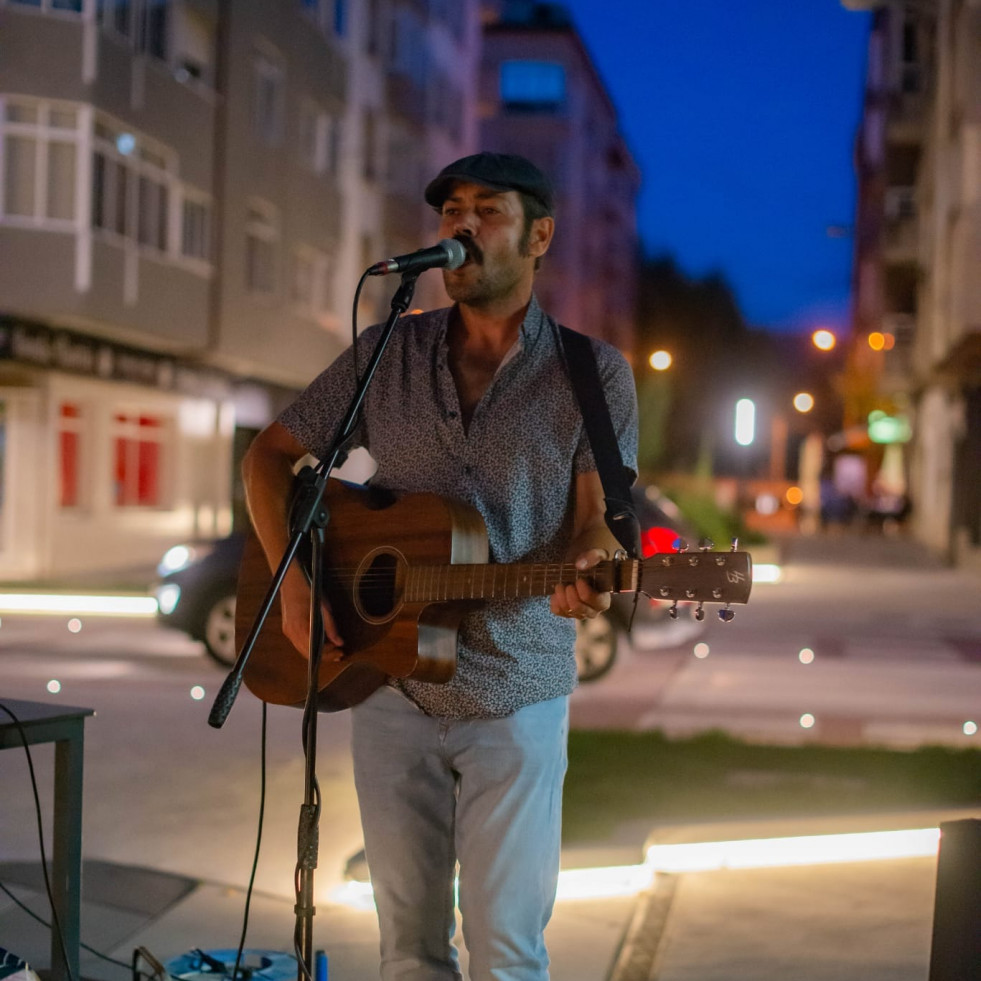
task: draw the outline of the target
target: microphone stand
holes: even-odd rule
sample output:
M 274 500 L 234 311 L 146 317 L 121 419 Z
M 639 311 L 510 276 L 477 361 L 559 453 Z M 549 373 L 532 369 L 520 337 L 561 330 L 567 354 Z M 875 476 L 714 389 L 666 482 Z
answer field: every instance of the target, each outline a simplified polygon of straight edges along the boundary
M 318 678 L 324 643 L 322 578 L 324 531 L 329 521 L 329 512 L 323 500 L 329 475 L 354 432 L 365 395 L 399 317 L 409 308 L 419 272 L 405 272 L 391 302 L 391 312 L 328 453 L 314 468 L 305 468 L 291 511 L 291 537 L 238 658 L 215 698 L 208 720 L 213 728 L 222 728 L 242 684 L 245 668 L 277 594 L 302 542 L 309 537 L 311 552 L 311 618 L 307 698 L 305 702 L 302 729 L 305 758 L 304 800 L 300 810 L 297 845 L 295 949 L 298 955 L 298 981 L 312 979 L 314 962 L 312 920 L 315 914 L 313 878 L 318 859 L 320 796 L 316 773 Z

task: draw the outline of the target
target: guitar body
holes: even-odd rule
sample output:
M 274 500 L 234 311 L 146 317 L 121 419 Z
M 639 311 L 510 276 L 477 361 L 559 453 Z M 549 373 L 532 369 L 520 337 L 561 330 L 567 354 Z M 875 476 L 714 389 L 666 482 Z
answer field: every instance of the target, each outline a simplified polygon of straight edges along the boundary
M 330 479 L 325 497 L 330 516 L 325 536 L 323 587 L 345 646 L 340 662 L 322 662 L 317 681 L 321 710 L 344 709 L 363 700 L 391 675 L 445 684 L 455 673 L 457 626 L 463 615 L 475 606 L 472 602 L 416 603 L 406 601 L 403 591 L 407 567 L 488 562 L 487 534 L 479 513 L 469 506 L 431 494 L 413 494 L 394 499 Z M 255 696 L 273 704 L 296 705 L 304 703 L 308 685 L 308 662 L 282 634 L 279 600 L 273 606 L 244 672 L 244 683 Z M 240 569 L 236 611 L 236 639 L 240 649 L 262 604 L 272 576 L 254 533 L 247 542 Z

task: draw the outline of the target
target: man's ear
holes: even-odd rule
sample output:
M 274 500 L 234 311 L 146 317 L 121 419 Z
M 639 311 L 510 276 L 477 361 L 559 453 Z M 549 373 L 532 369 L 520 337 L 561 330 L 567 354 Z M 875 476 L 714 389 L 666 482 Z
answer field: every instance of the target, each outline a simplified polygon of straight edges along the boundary
M 530 255 L 537 258 L 542 256 L 548 251 L 554 232 L 554 221 L 552 217 L 548 216 L 534 219 L 531 227 L 528 244 L 528 250 Z

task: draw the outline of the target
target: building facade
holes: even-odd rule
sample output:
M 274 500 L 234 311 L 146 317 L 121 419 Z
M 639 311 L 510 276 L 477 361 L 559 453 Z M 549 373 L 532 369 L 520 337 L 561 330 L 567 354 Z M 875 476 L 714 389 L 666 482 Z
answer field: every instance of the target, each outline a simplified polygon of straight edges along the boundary
M 254 432 L 350 342 L 354 286 L 368 264 L 426 241 L 423 206 L 399 208 L 398 192 L 423 174 L 475 147 L 472 105 L 481 28 L 474 0 L 1 0 L 0 21 L 5 53 L 0 68 L 0 570 L 0 580 L 49 578 L 152 564 L 174 540 L 227 533 L 241 504 L 236 484 L 237 461 Z M 383 280 L 363 291 L 358 327 L 384 317 L 393 284 Z M 445 302 L 445 292 L 420 280 L 421 303 Z M 405 72 L 412 72 L 416 90 L 404 92 Z
M 538 163 L 555 181 L 558 232 L 535 285 L 544 306 L 566 325 L 611 342 L 632 358 L 635 335 L 639 249 L 636 221 L 636 203 L 640 185 L 640 173 L 620 131 L 615 107 L 568 13 L 558 4 L 508 0 L 484 5 L 485 26 L 478 103 L 481 144 L 488 149 L 523 154 Z
M 52 579 L 149 568 L 175 540 L 219 536 L 245 520 L 238 463 L 249 441 L 299 389 L 351 342 L 352 330 L 386 318 L 397 281 L 374 276 L 357 292 L 362 272 L 377 260 L 433 243 L 439 219 L 422 201 L 422 187 L 444 164 L 484 146 L 526 153 L 556 175 L 563 230 L 540 279 L 544 299 L 564 321 L 632 350 L 635 166 L 616 130 L 615 113 L 572 26 L 529 33 L 507 25 L 479 0 L 0 0 L 0 431 L 0 581 Z M 520 78 L 538 63 L 563 73 L 562 105 L 530 106 Z M 448 302 L 440 276 L 420 276 L 412 306 L 425 310 Z
M 855 342 L 850 359 L 858 395 L 853 401 L 853 423 L 862 423 L 869 410 L 905 415 L 911 424 L 905 462 L 907 488 L 912 505 L 910 521 L 916 537 L 952 561 L 977 564 L 981 558 L 981 283 L 976 272 L 981 266 L 981 4 L 976 0 L 886 3 L 875 10 L 870 39 L 865 107 L 857 149 L 859 195 L 855 229 Z

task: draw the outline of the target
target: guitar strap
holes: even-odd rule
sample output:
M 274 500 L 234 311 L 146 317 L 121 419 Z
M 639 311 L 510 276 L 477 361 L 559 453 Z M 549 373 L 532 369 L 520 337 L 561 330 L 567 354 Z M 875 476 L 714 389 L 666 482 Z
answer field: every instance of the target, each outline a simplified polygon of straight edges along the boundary
M 559 324 L 558 342 L 581 413 L 603 488 L 606 506 L 605 521 L 612 533 L 631 558 L 641 558 L 640 525 L 632 500 L 628 472 L 623 464 L 590 337 Z

